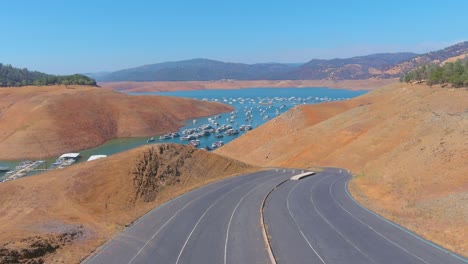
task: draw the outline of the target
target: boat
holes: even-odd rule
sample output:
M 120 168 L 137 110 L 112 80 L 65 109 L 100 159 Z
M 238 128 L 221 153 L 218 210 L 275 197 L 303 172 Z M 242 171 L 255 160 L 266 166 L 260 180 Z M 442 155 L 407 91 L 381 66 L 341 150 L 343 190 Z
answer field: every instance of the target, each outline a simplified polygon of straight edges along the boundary
M 180 137 L 180 140 L 186 140 L 184 141 L 193 140 L 197 138 L 195 135 L 189 134 L 191 135 L 185 136 Z
M 163 135 L 162 134 L 159 138 L 160 140 L 164 140 L 172 138 L 171 137 L 171 135 L 167 134 Z
M 248 131 L 253 129 L 254 128 L 250 125 L 241 125 L 239 129 L 241 131 Z
M 225 135 L 229 136 L 230 135 L 235 135 L 239 134 L 239 131 L 236 129 L 228 129 L 227 131 L 226 129 Z
M 67 153 L 62 155 L 51 165 L 50 169 L 53 169 L 62 168 L 66 166 L 69 166 L 75 162 L 80 158 L 80 153 Z
M 6 172 L 10 170 L 10 169 L 11 168 L 7 167 L 0 166 L 0 172 Z
M 152 137 L 146 141 L 148 142 L 146 143 L 154 142 L 155 141 L 154 137 Z
M 190 143 L 191 146 L 196 147 L 200 145 L 200 140 L 191 140 Z
M 216 141 L 212 143 L 211 148 L 214 149 L 220 147 L 224 145 L 224 142 L 222 141 Z
M 261 101 L 257 104 L 262 105 L 271 105 L 274 103 L 271 101 Z
M 204 150 L 209 151 L 211 151 L 213 149 L 209 146 L 205 146 Z

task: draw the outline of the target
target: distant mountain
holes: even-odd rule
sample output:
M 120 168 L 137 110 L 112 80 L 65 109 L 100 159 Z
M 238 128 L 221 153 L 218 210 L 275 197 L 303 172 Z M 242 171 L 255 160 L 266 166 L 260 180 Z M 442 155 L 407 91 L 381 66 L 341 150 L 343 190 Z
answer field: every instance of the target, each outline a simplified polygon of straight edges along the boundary
M 462 59 L 468 56 L 468 41 L 464 41 L 466 42 L 459 43 L 437 51 L 427 53 L 413 58 L 407 61 L 402 62 L 395 65 L 386 66 L 382 68 L 382 73 L 383 77 L 400 77 L 404 73 L 415 68 L 424 64 L 441 64 L 447 61 L 454 61 L 457 59 Z
M 334 80 L 351 79 L 366 79 L 374 77 L 376 73 L 379 73 L 379 69 L 400 63 L 408 60 L 417 56 L 415 53 L 383 53 L 381 54 L 375 54 L 344 59 L 340 59 L 322 60 L 314 59 L 289 73 L 289 78 L 294 79 L 330 79 Z
M 98 79 L 98 78 L 102 77 L 111 73 L 111 71 L 100 71 L 102 72 L 88 73 L 81 73 L 81 74 L 89 77 L 94 79 Z
M 141 66 L 136 68 L 127 69 L 118 71 L 102 76 L 96 76 L 98 81 L 204 81 L 224 79 L 248 80 L 265 79 L 271 79 L 283 74 L 295 67 L 290 65 L 275 63 L 252 64 L 252 65 L 240 63 L 229 63 L 205 59 L 193 59 L 182 61 L 161 63 Z
M 147 65 L 118 71 L 106 74 L 92 75 L 87 75 L 96 78 L 97 81 L 106 82 L 133 81 L 208 81 L 225 79 L 244 80 L 328 80 L 363 79 L 376 78 L 383 79 L 399 77 L 404 73 L 422 64 L 433 63 L 441 63 L 463 57 L 468 53 L 468 42 L 463 42 L 441 50 L 424 54 L 406 53 L 384 53 L 341 59 L 320 60 L 314 59 L 304 64 L 261 63 L 257 64 L 230 63 L 205 59 L 196 59 Z

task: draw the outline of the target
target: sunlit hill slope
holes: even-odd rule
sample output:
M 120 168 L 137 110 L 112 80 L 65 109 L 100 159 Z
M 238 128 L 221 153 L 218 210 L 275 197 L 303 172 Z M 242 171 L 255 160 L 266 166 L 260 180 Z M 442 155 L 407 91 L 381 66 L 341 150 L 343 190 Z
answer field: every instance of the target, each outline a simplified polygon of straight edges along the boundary
M 467 255 L 468 242 L 466 238 L 468 231 L 468 92 L 465 88 L 455 89 L 399 84 L 395 84 L 371 92 L 365 95 L 348 101 L 298 107 L 260 127 L 244 135 L 215 152 L 256 165 L 296 167 L 307 168 L 315 165 L 344 167 L 351 170 L 356 176 L 351 185 L 352 194 L 369 206 L 393 220 L 404 225 L 428 238 L 462 254 Z
M 78 86 L 48 86 L 44 87 L 0 88 L 0 160 L 8 160 L 52 157 L 66 152 L 82 150 L 100 145 L 113 138 L 122 137 L 139 137 L 150 136 L 178 130 L 183 125 L 183 120 L 196 117 L 207 116 L 231 110 L 231 107 L 216 103 L 180 98 L 153 96 L 134 96 L 96 87 Z

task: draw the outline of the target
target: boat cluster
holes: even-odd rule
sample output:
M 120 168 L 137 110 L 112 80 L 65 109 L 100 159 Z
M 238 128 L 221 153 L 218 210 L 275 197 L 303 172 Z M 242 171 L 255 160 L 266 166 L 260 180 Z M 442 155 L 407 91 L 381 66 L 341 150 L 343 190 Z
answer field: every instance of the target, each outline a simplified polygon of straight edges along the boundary
M 293 96 L 287 97 L 281 97 L 277 96 L 275 97 L 258 97 L 254 98 L 248 97 L 247 98 L 241 97 L 236 98 L 232 97 L 222 97 L 221 99 L 215 98 L 207 99 L 209 98 L 203 98 L 202 101 L 213 101 L 225 103 L 230 104 L 249 104 L 268 105 L 272 105 L 276 103 L 285 103 L 300 104 L 315 103 L 331 101 L 345 100 L 350 98 L 331 98 L 327 96 L 323 97 L 312 97 L 314 96 L 300 97 Z
M 183 136 L 180 137 L 180 140 L 185 141 L 189 141 L 197 139 L 203 137 L 207 137 L 213 135 L 217 138 L 219 138 L 223 137 L 223 132 L 225 136 L 226 135 L 235 135 L 239 133 L 239 131 L 235 129 L 233 129 L 232 125 L 226 125 L 224 124 L 220 126 L 217 122 L 213 122 L 216 123 L 212 125 L 210 124 L 205 124 L 200 127 L 196 128 L 191 128 L 183 130 L 182 133 Z M 214 125 L 215 127 L 212 126 Z
M 173 139 L 177 138 L 194 147 L 199 147 L 207 150 L 211 150 L 222 146 L 223 142 L 218 140 L 224 137 L 228 136 L 227 142 L 244 132 L 249 131 L 261 124 L 282 113 L 294 105 L 346 99 L 341 97 L 337 99 L 326 97 L 299 97 L 291 96 L 289 97 L 230 97 L 214 98 L 210 99 L 206 98 L 201 99 L 204 101 L 216 101 L 233 105 L 236 109 L 234 111 L 209 117 L 207 122 L 202 125 L 196 125 L 201 119 L 192 120 L 193 125 L 181 131 L 166 134 L 159 136 L 159 140 L 170 140 L 174 143 Z M 146 141 L 147 143 L 156 141 L 157 137 L 152 137 Z
M 25 161 L 19 162 L 21 163 L 14 168 L 16 169 L 6 172 L 3 182 L 4 182 L 17 179 L 25 176 L 30 172 L 40 166 L 40 165 L 45 163 L 46 162 L 42 160 L 34 161 L 27 160 Z

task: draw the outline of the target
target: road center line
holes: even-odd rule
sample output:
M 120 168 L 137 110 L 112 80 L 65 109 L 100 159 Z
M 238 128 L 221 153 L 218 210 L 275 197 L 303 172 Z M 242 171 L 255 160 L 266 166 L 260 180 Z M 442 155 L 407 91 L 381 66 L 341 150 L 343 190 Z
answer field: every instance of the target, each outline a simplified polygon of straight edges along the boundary
M 290 209 L 289 202 L 290 195 L 293 190 L 298 186 L 298 184 L 297 182 L 294 186 L 289 192 L 286 199 L 287 203 L 287 208 L 292 218 L 296 225 L 302 236 L 305 240 L 309 246 L 321 261 L 324 264 L 326 264 L 324 260 L 323 259 L 313 247 L 310 242 L 304 234 L 302 230 L 298 224 Z
M 226 237 L 224 251 L 224 264 L 228 263 L 227 262 L 227 247 L 228 243 L 229 235 L 230 228 L 233 217 L 237 209 L 243 200 L 251 193 L 258 188 L 270 182 L 270 181 L 277 180 L 276 178 L 269 180 L 266 182 L 262 183 L 262 184 L 257 186 L 244 195 L 239 201 L 233 211 L 230 218 L 227 229 L 226 233 Z
M 187 207 L 193 202 L 199 199 L 200 198 L 205 196 L 229 184 L 233 182 L 228 182 L 211 191 L 200 195 L 196 198 L 187 203 L 185 206 L 180 209 L 169 219 L 156 231 L 153 235 L 144 245 L 137 253 L 128 263 L 129 264 L 131 264 L 135 259 L 143 250 L 148 245 L 150 241 L 154 239 L 165 226 L 173 219 L 183 210 Z
M 255 180 L 249 181 L 237 187 L 226 193 L 217 199 L 216 199 L 214 203 L 212 203 L 210 207 L 207 208 L 201 217 L 200 217 L 191 231 L 178 255 L 176 262 L 176 264 L 178 264 L 178 263 L 183 252 L 188 242 L 196 228 L 201 221 L 211 208 L 216 204 L 223 198 L 229 194 L 233 192 L 243 186 L 251 183 L 257 179 L 253 179 Z
M 313 190 L 312 189 L 320 182 L 325 179 L 330 177 L 330 175 L 325 176 L 327 177 L 323 177 L 319 180 L 315 182 L 314 183 L 310 189 L 310 193 L 311 193 L 310 197 L 310 201 L 312 204 L 315 210 L 322 219 L 336 232 L 348 243 L 351 245 L 359 252 L 373 263 L 377 263 L 371 257 L 366 254 L 358 247 L 351 241 L 346 237 L 333 225 L 326 219 L 318 209 L 315 204 L 312 198 L 312 194 Z

